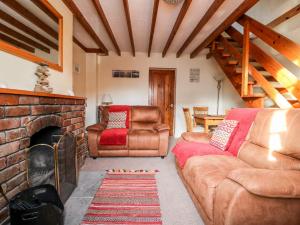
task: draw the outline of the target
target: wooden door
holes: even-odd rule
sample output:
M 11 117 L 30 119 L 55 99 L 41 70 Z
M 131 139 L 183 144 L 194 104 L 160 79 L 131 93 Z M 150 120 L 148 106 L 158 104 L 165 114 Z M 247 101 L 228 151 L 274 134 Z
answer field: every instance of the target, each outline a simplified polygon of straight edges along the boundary
M 173 136 L 174 132 L 174 127 L 175 93 L 175 70 L 168 70 L 150 69 L 149 74 L 149 105 L 157 106 L 161 109 L 162 115 L 162 122 L 170 126 L 170 135 Z

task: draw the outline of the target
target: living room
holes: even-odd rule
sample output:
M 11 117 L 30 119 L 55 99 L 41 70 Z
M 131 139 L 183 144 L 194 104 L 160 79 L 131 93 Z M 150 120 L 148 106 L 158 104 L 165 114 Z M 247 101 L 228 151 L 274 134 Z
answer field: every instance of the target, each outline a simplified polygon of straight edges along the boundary
M 256 0 L 87 0 L 0 0 L 0 224 L 86 225 L 91 224 L 176 224 L 237 225 L 242 224 L 287 225 L 300 224 L 300 172 L 298 139 L 300 114 L 300 61 L 299 24 L 300 0 Z

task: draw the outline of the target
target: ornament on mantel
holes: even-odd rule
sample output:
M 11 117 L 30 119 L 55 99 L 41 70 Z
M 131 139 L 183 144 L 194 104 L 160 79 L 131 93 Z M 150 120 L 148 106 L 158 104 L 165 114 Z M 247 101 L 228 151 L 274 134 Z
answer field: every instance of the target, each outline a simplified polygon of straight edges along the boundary
M 35 74 L 38 78 L 37 82 L 34 89 L 35 92 L 39 92 L 52 93 L 54 89 L 49 86 L 49 82 L 48 78 L 50 75 L 48 67 L 48 65 L 41 62 L 37 68 L 37 72 L 36 70 Z

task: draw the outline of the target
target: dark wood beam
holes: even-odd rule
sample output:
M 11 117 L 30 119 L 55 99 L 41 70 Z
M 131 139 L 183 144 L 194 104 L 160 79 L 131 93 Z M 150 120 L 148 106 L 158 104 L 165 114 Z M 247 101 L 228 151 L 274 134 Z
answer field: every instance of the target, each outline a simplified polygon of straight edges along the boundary
M 178 57 L 180 57 L 181 56 L 183 52 L 196 36 L 202 29 L 205 25 L 215 13 L 225 0 L 215 0 L 211 5 L 203 17 L 202 17 L 197 25 L 189 36 L 179 50 L 176 55 Z
M 82 26 L 96 43 L 103 51 L 104 52 L 108 54 L 108 50 L 103 43 L 92 27 L 88 22 L 80 11 L 79 9 L 73 1 L 74 0 L 63 0 L 63 1 L 65 4 L 70 10 Z
M 106 54 L 99 48 L 88 48 L 83 45 L 77 38 L 73 36 L 73 42 L 77 44 L 81 49 L 87 53 L 91 53 Z
M 41 0 L 31 0 L 32 2 L 33 3 L 41 10 L 47 15 L 55 22 L 58 23 L 58 18 L 43 4 Z
M 8 36 L 4 34 L 0 33 L 0 40 L 1 40 L 10 44 L 14 45 L 16 47 L 23 49 L 32 53 L 36 52 L 34 51 L 36 50 L 32 47 L 23 43 Z
M 192 1 L 193 0 L 185 0 L 179 13 L 175 23 L 173 27 L 169 37 L 163 50 L 162 56 L 165 57 L 166 54 L 177 32 L 185 16 Z
M 259 1 L 257 0 L 247 0 L 240 4 L 240 6 L 230 14 L 231 15 L 213 31 L 197 48 L 193 50 L 193 51 L 190 56 L 192 58 L 194 58 L 206 47 L 214 40 L 226 29 L 240 17 L 245 13 L 253 6 Z
M 57 50 L 58 50 L 58 45 L 40 34 L 34 30 L 20 22 L 13 17 L 1 10 L 0 11 L 0 19 L 1 19 L 15 27 L 21 30 L 27 34 L 31 36 L 49 46 Z
M 154 34 L 156 23 L 158 9 L 160 0 L 154 0 L 153 10 L 152 17 L 151 29 L 149 42 L 148 51 L 148 57 L 150 57 L 152 46 Z
M 273 28 L 286 21 L 300 13 L 300 4 L 299 4 L 293 8 L 290 10 L 289 10 L 269 23 L 270 24 L 267 24 L 268 27 Z
M 115 48 L 118 55 L 120 56 L 121 54 L 121 52 L 117 42 L 110 26 L 108 21 L 106 17 L 103 9 L 99 1 L 100 0 L 92 0 L 95 7 L 102 22 L 113 44 Z
M 47 53 L 50 53 L 50 49 L 35 41 L 20 33 L 12 29 L 1 23 L 0 24 L 0 30 L 1 32 L 11 36 L 12 37 L 16 38 L 16 39 L 26 43 Z
M 29 21 L 34 24 L 42 30 L 44 31 L 51 36 L 56 39 L 58 39 L 58 32 L 56 31 L 48 25 L 41 20 L 31 12 L 15 0 L 0 0 L 0 1 L 13 10 L 25 18 Z
M 131 22 L 130 13 L 129 9 L 128 0 L 123 0 L 123 4 L 126 18 L 127 26 L 129 34 L 131 45 L 132 53 L 134 57 L 135 55 L 135 47 L 134 42 L 132 29 Z

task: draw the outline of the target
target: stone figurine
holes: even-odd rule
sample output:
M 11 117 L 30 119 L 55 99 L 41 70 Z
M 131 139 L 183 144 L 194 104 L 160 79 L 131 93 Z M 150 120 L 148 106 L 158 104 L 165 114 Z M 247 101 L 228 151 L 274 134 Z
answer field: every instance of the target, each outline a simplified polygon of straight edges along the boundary
M 52 93 L 54 89 L 49 86 L 49 82 L 48 78 L 50 75 L 49 71 L 48 66 L 47 64 L 41 63 L 38 67 L 36 72 L 35 73 L 35 74 L 38 78 L 37 82 L 34 89 L 35 92 L 41 92 Z

